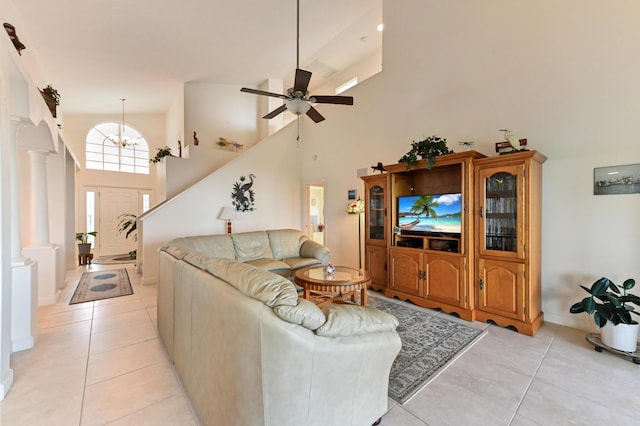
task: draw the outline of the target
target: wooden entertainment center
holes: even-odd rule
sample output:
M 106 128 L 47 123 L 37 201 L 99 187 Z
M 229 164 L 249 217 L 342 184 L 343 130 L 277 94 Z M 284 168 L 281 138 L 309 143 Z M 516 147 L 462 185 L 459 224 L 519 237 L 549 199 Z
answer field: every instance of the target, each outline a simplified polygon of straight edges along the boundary
M 533 336 L 542 323 L 540 280 L 541 170 L 546 157 L 536 151 L 526 151 L 487 158 L 476 150 L 437 156 L 434 166 L 428 171 L 424 159 L 408 169 L 406 163 L 385 165 L 386 173 L 363 176 L 365 188 L 365 267 L 371 274 L 371 288 L 384 292 L 386 296 L 410 301 L 418 305 L 454 314 L 466 320 L 488 321 Z M 432 203 L 438 200 L 455 200 L 460 211 L 438 217 L 438 211 L 444 206 Z M 417 196 L 425 209 L 432 205 L 431 213 L 413 214 L 421 209 L 408 210 L 399 204 L 413 201 Z M 453 228 L 444 227 L 446 219 L 452 219 Z M 415 221 L 406 223 L 410 214 Z M 427 227 L 419 222 L 431 222 Z

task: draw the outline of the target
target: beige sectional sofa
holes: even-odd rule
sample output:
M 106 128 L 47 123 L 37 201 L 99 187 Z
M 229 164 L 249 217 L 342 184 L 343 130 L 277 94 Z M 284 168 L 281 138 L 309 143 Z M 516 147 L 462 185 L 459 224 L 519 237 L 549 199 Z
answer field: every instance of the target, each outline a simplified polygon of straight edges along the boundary
M 212 253 L 216 249 L 203 247 L 201 236 L 188 243 L 182 238 L 161 248 L 159 256 L 158 305 L 158 330 L 184 388 L 202 424 L 207 425 L 257 426 L 370 425 L 386 412 L 388 381 L 391 365 L 400 349 L 400 341 L 396 332 L 397 318 L 381 311 L 354 305 L 330 305 L 322 309 L 299 297 L 293 284 L 282 276 L 233 259 L 204 255 L 201 251 Z M 203 251 L 187 249 L 191 245 Z
M 297 269 L 318 264 L 328 264 L 330 253 L 328 248 L 310 239 L 299 230 L 291 229 L 279 229 L 275 230 L 258 231 L 230 234 L 196 236 L 179 238 L 172 240 L 171 245 L 191 251 L 196 251 L 207 257 L 233 259 L 291 278 L 293 273 Z

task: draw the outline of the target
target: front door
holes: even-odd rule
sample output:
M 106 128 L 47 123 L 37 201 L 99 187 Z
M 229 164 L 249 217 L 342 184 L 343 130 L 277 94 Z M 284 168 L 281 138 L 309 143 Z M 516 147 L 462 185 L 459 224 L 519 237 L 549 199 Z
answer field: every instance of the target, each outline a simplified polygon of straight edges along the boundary
M 139 214 L 139 189 L 108 187 L 101 187 L 99 194 L 99 223 L 98 236 L 100 243 L 100 256 L 107 256 L 125 254 L 136 249 L 136 243 L 132 238 L 126 239 L 124 234 L 118 234 L 118 230 L 119 216 L 126 213 Z

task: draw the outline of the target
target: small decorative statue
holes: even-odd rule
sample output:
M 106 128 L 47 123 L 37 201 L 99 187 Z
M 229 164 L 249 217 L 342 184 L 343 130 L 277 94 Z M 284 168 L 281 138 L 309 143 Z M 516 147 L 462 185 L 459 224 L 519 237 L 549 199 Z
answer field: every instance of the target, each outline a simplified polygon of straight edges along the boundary
M 20 56 L 21 56 L 21 51 L 25 49 L 26 48 L 24 44 L 20 41 L 16 33 L 15 27 L 12 24 L 8 23 L 4 23 L 3 25 L 15 48 Z
M 378 172 L 379 170 L 381 174 L 386 170 L 383 165 L 382 162 L 378 162 L 377 165 L 371 167 L 375 173 L 376 169 Z
M 193 132 L 194 145 L 197 146 L 199 145 L 199 140 L 197 136 L 196 131 Z

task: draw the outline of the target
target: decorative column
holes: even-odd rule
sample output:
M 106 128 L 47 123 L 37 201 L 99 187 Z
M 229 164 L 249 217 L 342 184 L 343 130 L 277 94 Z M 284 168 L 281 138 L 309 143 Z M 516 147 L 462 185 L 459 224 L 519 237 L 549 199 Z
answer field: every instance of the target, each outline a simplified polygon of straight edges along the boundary
M 11 250 L 12 262 L 11 331 L 12 353 L 32 348 L 39 334 L 38 318 L 37 269 L 37 262 L 22 255 L 20 203 L 17 139 L 16 137 L 18 129 L 21 124 L 18 120 L 12 120 L 11 124 L 10 151 L 10 185 L 11 207 Z
M 28 151 L 31 161 L 30 166 L 30 193 L 31 207 L 30 205 L 32 238 L 31 245 L 37 247 L 50 245 L 49 236 L 49 223 L 48 198 L 46 172 L 46 159 L 49 152 L 30 150 Z

